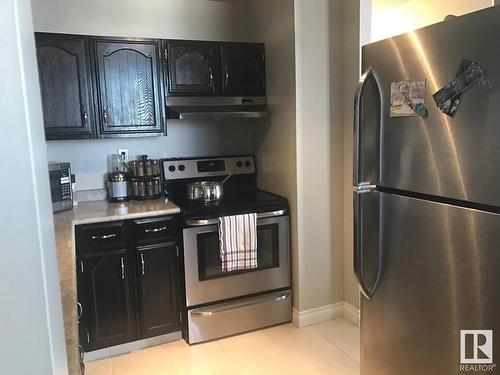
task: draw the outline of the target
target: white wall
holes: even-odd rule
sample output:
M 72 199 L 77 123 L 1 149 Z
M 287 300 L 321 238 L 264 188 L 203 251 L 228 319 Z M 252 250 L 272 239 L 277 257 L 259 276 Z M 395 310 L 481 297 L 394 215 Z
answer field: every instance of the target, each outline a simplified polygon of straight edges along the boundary
M 442 0 L 438 1 L 432 0 L 411 0 L 397 6 L 384 6 L 384 1 L 376 0 L 372 0 L 372 23 L 371 27 L 372 41 L 378 40 L 443 21 L 446 16 L 451 14 L 458 16 L 494 5 L 494 0 Z
M 300 285 L 299 310 L 306 310 L 330 304 L 336 300 L 334 293 L 334 259 L 332 254 L 331 231 L 332 216 L 331 212 L 332 196 L 331 175 L 332 171 L 330 136 L 330 99 L 330 15 L 329 0 L 316 0 L 313 5 L 308 0 L 295 0 L 296 90 L 297 195 L 299 278 Z
M 342 29 L 342 50 L 344 54 L 342 58 L 343 80 L 343 86 L 342 93 L 343 101 L 344 153 L 344 300 L 357 308 L 359 307 L 359 292 L 353 271 L 353 220 L 352 177 L 353 133 L 353 101 L 355 89 L 359 78 L 360 62 L 360 3 L 357 1 L 343 0 L 342 15 L 343 22 Z
M 65 32 L 98 35 L 169 38 L 211 40 L 243 40 L 247 38 L 248 21 L 240 4 L 235 4 L 231 1 L 197 0 L 106 0 L 37 0 L 32 2 L 35 31 Z
M 293 0 L 252 0 L 252 12 L 248 14 L 254 34 L 254 39 L 263 41 L 266 46 L 266 55 L 267 97 L 270 116 L 270 127 L 259 127 L 255 143 L 258 168 L 258 179 L 260 187 L 287 197 L 290 205 L 291 220 L 292 283 L 294 294 L 294 306 L 298 306 L 299 298 L 299 291 L 302 286 L 299 282 L 298 275 L 297 228 L 296 198 L 297 194 L 295 144 L 295 61 L 294 14 Z
M 56 260 L 47 166 L 44 142 L 41 107 L 33 35 L 30 0 L 2 0 L 0 4 L 0 70 L 3 74 L 1 88 L 3 92 L 0 108 L 2 133 L 0 144 L 5 166 L 13 166 L 2 178 L 0 185 L 0 273 L 1 277 L 0 292 L 0 315 L 2 339 L 0 343 L 0 373 L 5 374 L 67 374 L 64 332 Z
M 253 29 L 248 13 L 251 2 L 228 2 L 204 0 L 105 0 L 46 0 L 33 2 L 33 18 L 36 31 L 118 36 L 171 38 L 237 41 L 252 41 Z M 107 171 L 107 162 L 109 154 L 116 153 L 118 148 L 128 148 L 130 157 L 147 153 L 151 158 L 224 154 L 253 153 L 255 150 L 254 127 L 266 127 L 266 122 L 238 120 L 219 122 L 193 122 L 176 120 L 167 122 L 168 136 L 142 139 L 135 138 L 119 140 L 67 141 L 48 142 L 47 151 L 50 161 L 69 161 L 77 177 L 77 190 L 97 189 L 104 188 L 104 176 Z

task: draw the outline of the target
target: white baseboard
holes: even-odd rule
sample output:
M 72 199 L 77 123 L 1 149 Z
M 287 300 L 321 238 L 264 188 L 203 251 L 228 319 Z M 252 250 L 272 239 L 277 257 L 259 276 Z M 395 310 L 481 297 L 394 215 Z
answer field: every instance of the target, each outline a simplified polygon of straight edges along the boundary
M 180 340 L 182 337 L 181 331 L 172 333 L 136 341 L 111 347 L 97 350 L 85 353 L 84 358 L 85 363 L 91 362 L 102 359 L 124 354 L 134 351 L 144 349 L 150 347 L 155 346 L 174 341 Z
M 347 302 L 344 302 L 344 317 L 348 320 L 352 322 L 354 324 L 358 326 L 360 325 L 360 310 L 356 308 Z
M 343 317 L 344 311 L 343 302 L 327 305 L 303 311 L 298 311 L 295 307 L 293 310 L 293 321 L 296 326 L 300 327 L 304 327 L 310 325 L 315 324 L 333 319 L 339 318 Z
M 303 311 L 299 311 L 294 306 L 293 311 L 293 324 L 299 328 L 314 324 L 315 324 L 330 320 L 344 317 L 353 323 L 359 326 L 359 311 L 353 306 L 346 302 L 339 302 L 337 303 L 331 304 Z

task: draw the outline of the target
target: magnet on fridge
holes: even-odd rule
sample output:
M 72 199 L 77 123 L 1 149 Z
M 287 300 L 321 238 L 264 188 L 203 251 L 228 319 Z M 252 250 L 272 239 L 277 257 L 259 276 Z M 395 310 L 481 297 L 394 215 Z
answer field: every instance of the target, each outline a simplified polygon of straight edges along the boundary
M 482 64 L 478 62 L 462 59 L 461 63 L 457 71 L 455 78 L 433 95 L 434 100 L 438 108 L 445 114 L 449 116 L 454 117 L 464 96 L 465 91 L 479 81 L 482 88 L 488 89 L 493 86 L 493 81 L 486 76 L 486 70 Z
M 402 117 L 423 116 L 427 116 L 427 110 L 425 106 L 426 82 L 425 78 L 420 80 L 410 80 L 395 82 L 391 83 L 390 117 Z

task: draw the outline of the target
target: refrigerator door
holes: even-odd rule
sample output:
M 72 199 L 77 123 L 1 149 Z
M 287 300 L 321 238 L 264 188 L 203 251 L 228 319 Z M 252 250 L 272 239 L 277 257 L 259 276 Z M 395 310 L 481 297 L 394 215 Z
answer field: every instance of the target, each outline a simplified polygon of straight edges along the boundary
M 370 299 L 361 296 L 361 375 L 417 375 L 426 374 L 455 375 L 460 373 L 460 330 L 493 330 L 493 363 L 500 361 L 500 229 L 500 215 L 386 193 L 366 193 L 361 200 L 365 202 L 362 220 L 368 221 L 380 214 L 380 237 L 363 245 L 362 254 L 375 252 L 379 243 L 383 255 L 383 265 L 379 284 Z M 377 269 L 376 258 L 365 256 L 365 267 L 372 270 Z M 493 372 L 481 371 L 473 373 L 498 374 L 500 369 L 493 368 Z M 466 357 L 470 358 L 472 350 L 466 349 Z
M 373 67 L 368 67 L 361 77 L 355 94 L 354 109 L 354 123 L 353 185 L 357 187 L 377 184 L 379 180 L 380 130 L 381 128 L 383 101 L 382 87 L 376 71 Z
M 363 47 L 363 68 L 373 67 L 381 83 L 383 96 L 381 143 L 380 185 L 386 187 L 496 206 L 500 206 L 500 146 L 500 54 L 497 49 L 500 32 L 500 7 L 493 7 Z M 454 118 L 444 114 L 438 109 L 432 95 L 455 78 L 463 58 L 483 64 L 494 85 L 489 90 L 477 83 L 467 89 Z M 426 89 L 425 104 L 429 114 L 425 117 L 390 117 L 390 87 L 392 82 L 426 79 Z M 371 120 L 365 117 L 363 127 L 373 126 L 368 121 L 377 122 L 376 103 L 370 108 L 373 113 Z M 366 150 L 366 158 L 371 157 Z

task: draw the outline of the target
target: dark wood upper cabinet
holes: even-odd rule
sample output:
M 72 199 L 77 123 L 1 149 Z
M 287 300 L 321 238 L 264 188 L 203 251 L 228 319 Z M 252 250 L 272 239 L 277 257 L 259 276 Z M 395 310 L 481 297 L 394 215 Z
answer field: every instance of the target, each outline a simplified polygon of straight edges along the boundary
M 218 89 L 219 72 L 217 68 L 217 48 L 209 43 L 203 42 L 177 41 L 167 41 L 165 49 L 167 54 L 168 74 L 168 88 L 169 94 L 196 95 L 214 95 Z
M 259 96 L 264 96 L 266 84 L 265 79 L 265 50 L 263 44 L 247 43 L 225 43 L 220 46 L 221 53 L 222 83 L 222 90 L 224 94 L 228 95 Z
M 101 37 L 64 34 L 36 33 L 36 43 L 46 140 L 153 136 L 166 135 L 165 116 L 166 112 L 164 96 L 190 96 L 194 97 L 227 96 L 247 97 L 252 96 L 265 96 L 265 50 L 263 44 L 133 38 Z M 198 102 L 194 101 L 190 105 L 196 106 Z
M 163 101 L 162 94 L 159 58 L 159 42 L 154 40 L 127 42 L 119 40 L 97 39 L 95 42 L 96 66 L 100 123 L 100 133 L 104 138 L 108 135 L 121 136 L 153 134 L 163 132 L 162 105 Z
M 137 248 L 137 261 L 139 278 L 138 280 L 139 300 L 142 337 L 145 338 L 170 333 L 180 330 L 179 288 L 180 290 L 178 271 L 178 253 L 177 244 L 174 242 L 141 247 Z
M 124 343 L 134 340 L 136 336 L 135 329 L 135 317 L 132 304 L 129 277 L 136 277 L 130 274 L 126 250 L 102 253 L 86 254 L 79 258 L 81 275 L 78 279 L 79 287 L 79 298 L 83 307 L 83 313 L 81 319 L 87 323 L 80 328 L 80 340 L 86 351 L 94 350 Z
M 92 138 L 95 134 L 95 122 L 92 104 L 92 93 L 90 73 L 90 62 L 87 45 L 88 41 L 87 37 L 54 34 L 36 33 L 37 55 L 45 131 L 47 140 Z

